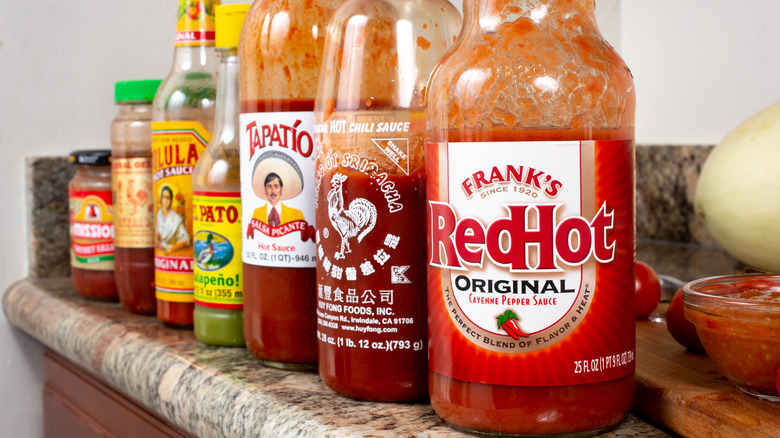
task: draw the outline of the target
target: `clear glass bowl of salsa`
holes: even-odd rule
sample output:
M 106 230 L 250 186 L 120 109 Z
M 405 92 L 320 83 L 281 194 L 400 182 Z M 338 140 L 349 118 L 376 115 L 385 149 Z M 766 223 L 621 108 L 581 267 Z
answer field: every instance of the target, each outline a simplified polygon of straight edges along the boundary
M 707 354 L 717 367 L 737 388 L 746 393 L 769 401 L 780 402 L 777 386 L 778 369 L 780 365 L 780 275 L 732 275 L 700 279 L 686 284 L 683 289 L 685 315 L 695 326 Z

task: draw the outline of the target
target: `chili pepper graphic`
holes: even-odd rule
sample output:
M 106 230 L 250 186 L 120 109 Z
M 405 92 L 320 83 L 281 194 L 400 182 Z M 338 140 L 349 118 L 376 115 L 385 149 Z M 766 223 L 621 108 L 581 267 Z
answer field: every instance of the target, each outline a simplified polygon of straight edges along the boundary
M 499 329 L 504 329 L 513 339 L 517 340 L 521 337 L 528 337 L 529 335 L 522 332 L 518 325 L 516 321 L 518 318 L 515 313 L 508 309 L 502 314 L 498 316 L 497 320 Z

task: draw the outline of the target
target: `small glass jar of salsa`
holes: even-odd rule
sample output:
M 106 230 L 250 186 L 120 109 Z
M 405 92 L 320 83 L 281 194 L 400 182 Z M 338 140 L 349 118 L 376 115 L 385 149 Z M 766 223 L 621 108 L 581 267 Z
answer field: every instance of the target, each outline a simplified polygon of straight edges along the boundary
M 70 161 L 76 168 L 76 173 L 69 183 L 69 209 L 71 245 L 71 276 L 73 287 L 80 295 L 90 298 L 114 300 L 118 298 L 114 277 L 114 242 L 113 207 L 111 187 L 111 150 L 83 150 L 72 152 L 69 157 Z
M 732 275 L 697 280 L 684 285 L 683 296 L 686 318 L 694 324 L 708 357 L 714 362 L 716 366 L 737 388 L 746 393 L 767 400 L 780 401 L 777 385 L 777 377 L 780 366 L 780 275 Z

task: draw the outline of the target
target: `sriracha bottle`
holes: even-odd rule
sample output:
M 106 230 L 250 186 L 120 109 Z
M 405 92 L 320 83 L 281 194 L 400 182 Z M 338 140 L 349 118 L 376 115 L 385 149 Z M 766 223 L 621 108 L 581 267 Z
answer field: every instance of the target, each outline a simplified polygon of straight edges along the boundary
M 634 394 L 635 347 L 634 294 L 634 86 L 629 69 L 597 30 L 593 0 L 465 0 L 464 29 L 455 49 L 445 56 L 431 77 L 427 95 L 428 128 L 426 137 L 430 399 L 434 409 L 446 422 L 461 430 L 493 434 L 579 434 L 602 430 L 620 421 L 631 408 Z
M 248 12 L 239 41 L 240 145 L 244 287 L 244 331 L 247 348 L 266 365 L 286 369 L 315 370 L 317 361 L 314 226 L 315 221 L 313 179 L 314 171 L 313 110 L 326 24 L 341 0 L 256 0 Z
M 411 401 L 427 398 L 427 338 L 425 236 L 425 179 L 423 137 L 425 126 L 422 96 L 431 71 L 455 39 L 462 23 L 459 12 L 446 0 L 349 0 L 337 9 L 327 32 L 315 112 L 318 152 L 315 181 L 317 224 L 317 304 L 320 374 L 327 386 L 348 397 L 379 401 Z

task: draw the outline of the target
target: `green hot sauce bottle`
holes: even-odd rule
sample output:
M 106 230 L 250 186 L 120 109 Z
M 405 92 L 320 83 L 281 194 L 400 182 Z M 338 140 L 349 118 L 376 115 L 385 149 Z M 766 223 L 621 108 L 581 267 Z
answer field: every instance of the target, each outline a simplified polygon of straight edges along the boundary
M 237 48 L 240 30 L 249 7 L 246 3 L 216 6 L 216 48 L 220 58 L 217 89 L 215 127 L 213 135 L 206 150 L 200 158 L 193 172 L 194 293 L 195 297 L 194 330 L 196 337 L 205 344 L 223 346 L 245 346 L 243 328 L 243 278 L 241 252 L 241 211 L 239 157 L 239 137 L 238 64 Z

